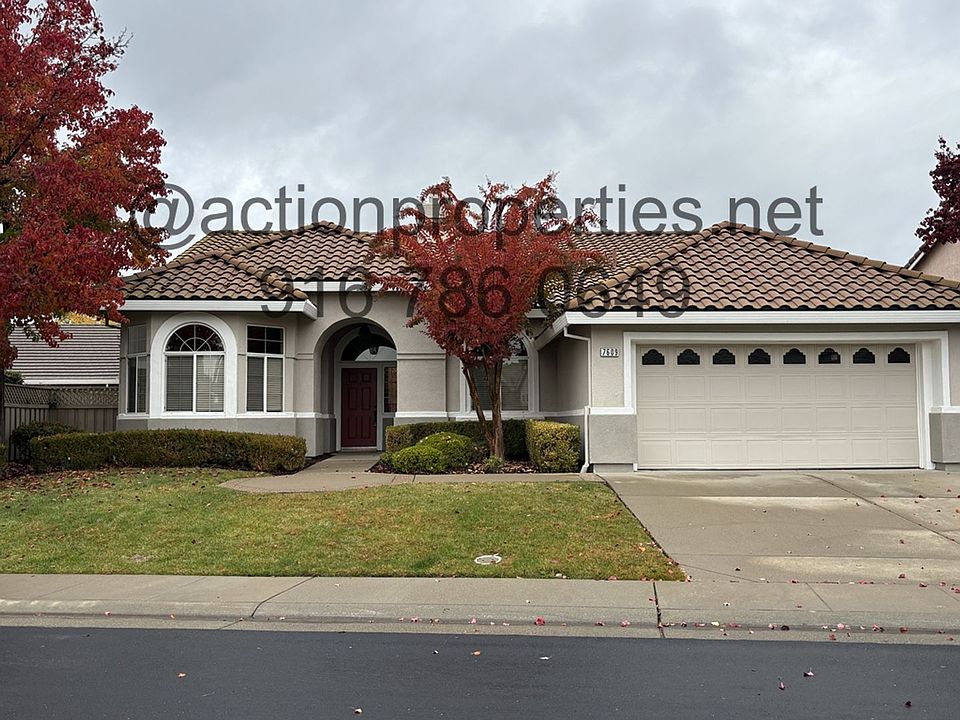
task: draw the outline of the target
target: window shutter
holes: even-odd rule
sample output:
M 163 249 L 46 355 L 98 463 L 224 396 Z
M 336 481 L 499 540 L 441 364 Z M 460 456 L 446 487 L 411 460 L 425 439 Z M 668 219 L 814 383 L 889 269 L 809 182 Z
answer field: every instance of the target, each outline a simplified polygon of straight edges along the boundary
M 246 408 L 248 412 L 258 412 L 263 411 L 264 365 L 264 358 L 260 357 L 247 357 L 247 386 L 246 390 L 247 404 Z
M 136 406 L 136 412 L 147 412 L 147 390 L 149 366 L 149 356 L 140 356 L 137 360 L 137 383 Z
M 270 357 L 266 359 L 267 365 L 266 390 L 267 412 L 279 412 L 283 410 L 283 358 Z
M 198 412 L 222 412 L 224 404 L 224 357 L 217 355 L 197 355 L 196 402 Z
M 193 411 L 193 356 L 182 357 L 172 356 L 167 358 L 166 367 L 166 411 Z

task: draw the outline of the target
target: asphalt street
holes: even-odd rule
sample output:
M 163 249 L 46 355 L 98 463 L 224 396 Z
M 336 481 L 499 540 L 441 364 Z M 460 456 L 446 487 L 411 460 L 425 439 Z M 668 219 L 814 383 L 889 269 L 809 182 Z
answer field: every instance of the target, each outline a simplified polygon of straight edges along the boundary
M 627 639 L 362 633 L 46 628 L 0 627 L 0 719 L 191 718 L 242 720 L 248 718 L 524 718 L 528 720 L 566 718 L 956 718 L 960 699 L 960 650 L 942 646 L 810 643 L 802 642 Z

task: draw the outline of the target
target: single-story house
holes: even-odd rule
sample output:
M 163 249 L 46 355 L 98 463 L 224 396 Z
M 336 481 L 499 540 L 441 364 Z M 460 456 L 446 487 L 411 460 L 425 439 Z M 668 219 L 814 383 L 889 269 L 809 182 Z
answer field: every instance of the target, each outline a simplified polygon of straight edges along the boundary
M 580 237 L 583 246 L 602 250 L 615 260 L 615 270 L 574 299 L 555 317 L 533 317 L 503 375 L 506 416 L 548 418 L 577 424 L 582 430 L 585 464 L 600 470 L 648 468 L 960 468 L 960 283 L 742 225 L 722 222 L 696 233 L 590 233 Z M 359 290 L 365 266 L 378 271 L 396 270 L 382 260 L 367 261 L 367 235 L 319 223 L 287 233 L 213 233 L 165 266 L 127 278 L 118 428 L 200 427 L 297 434 L 305 438 L 311 456 L 351 448 L 382 448 L 388 424 L 474 418 L 457 359 L 447 357 L 421 329 L 407 327 L 408 299 L 393 295 L 366 295 Z

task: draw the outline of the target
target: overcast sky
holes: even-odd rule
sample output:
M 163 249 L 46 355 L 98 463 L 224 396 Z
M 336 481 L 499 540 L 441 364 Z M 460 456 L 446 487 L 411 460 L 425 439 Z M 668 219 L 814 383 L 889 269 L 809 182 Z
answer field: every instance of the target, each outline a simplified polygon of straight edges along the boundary
M 562 199 L 595 195 L 601 186 L 633 203 L 646 196 L 660 197 L 669 207 L 678 196 L 696 197 L 706 224 L 725 218 L 730 196 L 754 196 L 765 204 L 783 195 L 802 200 L 814 184 L 823 200 L 818 219 L 823 238 L 812 237 L 808 211 L 797 236 L 902 264 L 918 246 L 913 231 L 935 199 L 928 176 L 938 135 L 960 141 L 960 2 L 728 2 L 724 4 L 680 2 L 294 2 L 167 0 L 162 3 L 100 0 L 97 6 L 109 32 L 129 31 L 132 41 L 119 70 L 109 80 L 121 105 L 137 104 L 153 113 L 168 142 L 162 163 L 170 181 L 187 188 L 195 199 L 226 195 L 239 206 L 249 196 L 275 197 L 280 185 L 312 202 L 324 196 L 402 198 L 448 174 L 463 195 L 487 177 L 515 184 L 534 181 L 555 169 Z M 258 224 L 268 218 L 261 212 L 250 215 Z

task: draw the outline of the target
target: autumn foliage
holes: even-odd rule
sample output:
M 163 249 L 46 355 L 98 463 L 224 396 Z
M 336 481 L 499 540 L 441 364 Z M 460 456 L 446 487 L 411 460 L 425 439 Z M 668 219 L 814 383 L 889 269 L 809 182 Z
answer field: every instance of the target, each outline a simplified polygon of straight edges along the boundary
M 105 75 L 115 69 L 125 47 L 125 38 L 106 38 L 101 22 L 88 0 L 51 0 L 39 3 L 26 0 L 0 0 L 0 283 L 0 366 L 7 367 L 14 357 L 8 338 L 13 325 L 21 325 L 52 344 L 63 337 L 57 320 L 70 311 L 119 319 L 117 308 L 122 301 L 120 269 L 147 267 L 163 256 L 161 231 L 142 228 L 133 215 L 152 208 L 164 191 L 165 177 L 158 167 L 164 139 L 152 125 L 152 115 L 137 108 L 110 107 L 111 91 L 102 84 Z
M 925 248 L 929 248 L 939 243 L 954 242 L 960 241 L 960 142 L 954 150 L 949 146 L 943 137 L 939 137 L 939 150 L 935 154 L 937 165 L 930 173 L 934 190 L 940 199 L 939 207 L 930 209 L 915 233 L 921 240 Z
M 601 258 L 595 253 L 579 250 L 574 242 L 577 230 L 597 223 L 591 210 L 572 220 L 560 216 L 553 174 L 533 185 L 513 189 L 502 183 L 487 183 L 476 198 L 462 200 L 454 193 L 449 179 L 425 189 L 419 197 L 427 211 L 411 206 L 402 210 L 399 224 L 377 235 L 372 248 L 376 254 L 403 258 L 410 273 L 372 277 L 370 282 L 410 297 L 414 308 L 409 325 L 425 324 L 425 331 L 447 353 L 461 360 L 474 408 L 492 456 L 504 457 L 500 391 L 503 363 L 516 351 L 516 338 L 527 328 L 527 315 L 547 289 L 570 285 L 560 277 L 572 275 L 577 268 L 596 264 Z M 485 377 L 492 417 L 488 421 L 481 407 L 477 378 L 480 373 Z

